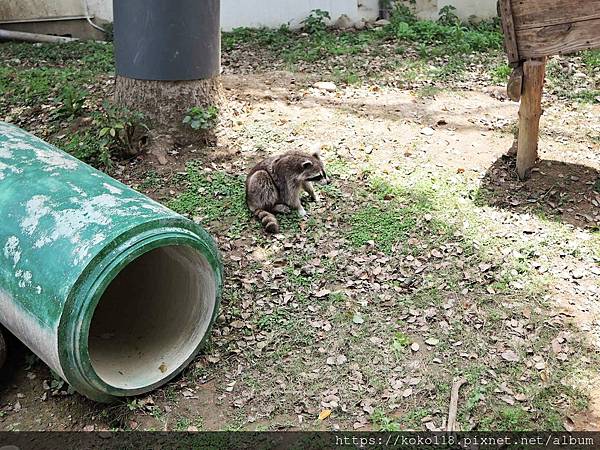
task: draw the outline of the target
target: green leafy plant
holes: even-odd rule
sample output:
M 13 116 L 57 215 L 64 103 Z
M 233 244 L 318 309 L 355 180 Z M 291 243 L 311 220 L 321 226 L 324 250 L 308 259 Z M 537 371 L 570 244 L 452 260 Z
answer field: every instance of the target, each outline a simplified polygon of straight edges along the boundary
M 398 332 L 393 335 L 395 336 L 394 337 L 392 343 L 392 348 L 396 351 L 400 351 L 407 347 L 410 343 L 410 338 L 402 332 Z
M 512 71 L 512 69 L 508 64 L 504 63 L 497 66 L 492 70 L 492 79 L 498 84 L 507 82 L 508 79 Z
M 96 130 L 96 136 L 99 141 L 99 159 L 102 164 L 107 167 L 111 167 L 111 156 L 116 155 L 122 157 L 136 155 L 139 151 L 140 145 L 144 142 L 143 138 L 148 130 L 148 128 L 145 124 L 143 114 L 112 105 L 107 100 L 103 104 L 103 109 L 94 116 L 93 124 Z
M 397 39 L 404 41 L 418 42 L 420 46 L 419 53 L 424 58 L 447 55 L 462 55 L 466 53 L 485 51 L 491 49 L 500 49 L 502 45 L 502 36 L 496 24 L 483 23 L 476 25 L 462 25 L 453 8 L 449 6 L 442 8 L 440 18 L 437 22 L 429 21 L 419 21 L 408 7 L 401 5 L 394 8 L 391 17 L 391 31 Z
M 312 10 L 309 16 L 301 22 L 305 31 L 310 34 L 315 35 L 319 35 L 324 33 L 327 29 L 327 25 L 326 21 L 331 19 L 329 12 L 320 9 Z
M 376 408 L 373 412 L 370 418 L 374 426 L 377 431 L 386 432 L 397 432 L 401 430 L 401 426 L 398 422 L 387 416 L 382 408 Z
M 439 14 L 438 23 L 448 26 L 453 26 L 460 25 L 461 21 L 455 12 L 456 8 L 451 5 L 447 5 L 440 9 Z
M 391 20 L 392 24 L 397 23 L 406 23 L 410 24 L 416 22 L 417 18 L 411 8 L 405 5 L 401 4 L 395 4 L 391 10 Z
M 70 120 L 78 116 L 82 113 L 84 104 L 87 97 L 87 92 L 70 86 L 65 86 L 59 98 L 60 107 L 56 112 L 56 117 L 66 118 Z
M 209 130 L 215 127 L 218 119 L 218 108 L 214 106 L 209 106 L 208 108 L 192 107 L 187 113 L 183 120 L 183 124 L 189 125 L 194 130 Z

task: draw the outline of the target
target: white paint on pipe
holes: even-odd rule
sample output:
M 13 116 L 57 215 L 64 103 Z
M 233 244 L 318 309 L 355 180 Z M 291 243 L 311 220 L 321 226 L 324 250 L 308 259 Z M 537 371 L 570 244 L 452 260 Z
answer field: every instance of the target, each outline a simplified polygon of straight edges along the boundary
M 80 165 L 77 161 L 59 152 L 45 149 L 35 148 L 29 145 L 28 147 L 35 152 L 37 159 L 42 162 L 47 166 L 43 171 L 50 172 L 57 170 L 55 169 L 75 170 Z
M 123 191 L 117 187 L 109 184 L 107 183 L 103 183 L 103 187 L 107 189 L 110 193 L 115 194 L 121 194 Z
M 41 219 L 51 213 L 51 209 L 45 205 L 49 198 L 43 195 L 36 195 L 29 200 L 25 205 L 26 213 L 20 224 L 22 232 L 28 235 L 32 235 L 36 230 Z
M 8 173 L 18 174 L 22 173 L 22 170 L 15 167 L 13 167 L 5 163 L 1 162 L 0 163 L 0 180 L 4 179 Z
M 5 259 L 12 260 L 14 268 L 18 264 L 21 258 L 21 250 L 19 244 L 20 242 L 17 236 L 10 236 L 7 240 L 4 249 L 4 253 Z

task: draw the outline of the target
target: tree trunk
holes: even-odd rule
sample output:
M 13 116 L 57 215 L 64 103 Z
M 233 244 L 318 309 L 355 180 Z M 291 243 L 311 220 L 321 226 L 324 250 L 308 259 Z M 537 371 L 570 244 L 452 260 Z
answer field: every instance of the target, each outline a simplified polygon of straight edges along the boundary
M 214 130 L 194 130 L 187 124 L 183 123 L 184 118 L 192 107 L 206 108 L 210 106 L 221 106 L 221 81 L 219 76 L 204 80 L 180 81 L 163 81 L 141 80 L 117 76 L 116 80 L 115 99 L 117 103 L 130 109 L 144 114 L 154 136 L 167 134 L 172 137 L 174 142 L 183 146 L 192 144 L 203 145 L 214 145 L 216 141 Z

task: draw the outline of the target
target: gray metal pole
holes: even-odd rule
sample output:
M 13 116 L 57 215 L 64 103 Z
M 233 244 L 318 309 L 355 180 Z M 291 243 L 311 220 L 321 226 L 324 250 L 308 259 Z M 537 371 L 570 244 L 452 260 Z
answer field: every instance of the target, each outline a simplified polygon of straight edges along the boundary
M 219 75 L 220 69 L 220 0 L 113 0 L 114 16 L 114 32 L 116 67 L 117 75 L 134 79 L 168 81 L 208 79 Z

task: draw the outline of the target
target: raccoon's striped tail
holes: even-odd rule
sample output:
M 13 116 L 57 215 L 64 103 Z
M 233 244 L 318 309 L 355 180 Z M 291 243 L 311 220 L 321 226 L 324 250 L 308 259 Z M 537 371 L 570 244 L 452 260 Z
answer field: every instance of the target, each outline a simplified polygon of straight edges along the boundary
M 254 212 L 254 214 L 261 222 L 266 231 L 274 234 L 279 232 L 279 225 L 275 215 L 267 211 L 259 209 Z

